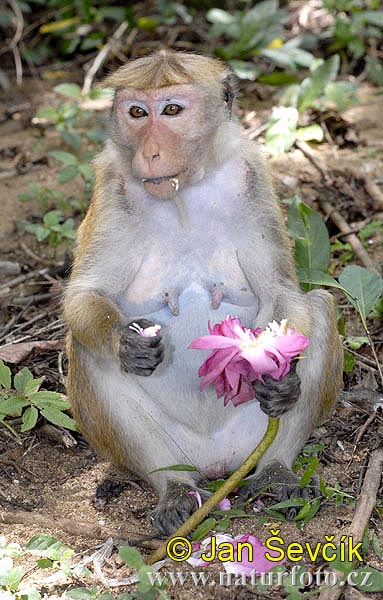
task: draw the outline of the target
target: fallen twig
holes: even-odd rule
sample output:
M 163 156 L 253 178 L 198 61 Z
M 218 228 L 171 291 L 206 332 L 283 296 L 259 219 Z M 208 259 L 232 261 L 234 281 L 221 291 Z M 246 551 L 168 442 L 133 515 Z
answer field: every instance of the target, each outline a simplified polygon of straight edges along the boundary
M 21 58 L 19 49 L 18 45 L 22 37 L 24 25 L 24 21 L 23 17 L 22 12 L 18 4 L 15 0 L 9 0 L 9 3 L 15 15 L 16 23 L 16 30 L 13 38 L 10 43 L 9 47 L 13 54 L 14 58 L 16 73 L 16 83 L 19 87 L 22 83 L 23 72 Z
M 118 27 L 113 34 L 107 43 L 103 47 L 97 55 L 94 60 L 92 65 L 89 69 L 84 79 L 84 83 L 82 88 L 82 92 L 84 95 L 88 93 L 92 85 L 93 80 L 97 72 L 102 65 L 105 61 L 114 43 L 121 38 L 123 34 L 129 26 L 129 24 L 127 21 L 123 21 Z
M 345 532 L 348 537 L 352 536 L 354 544 L 362 541 L 364 533 L 368 525 L 371 514 L 374 509 L 382 475 L 383 463 L 383 447 L 374 450 L 371 454 L 369 464 L 366 473 L 361 492 L 357 501 L 352 522 Z M 326 587 L 322 587 L 320 591 L 319 600 L 337 600 L 345 590 L 345 586 L 337 585 L 330 588 Z M 343 574 L 337 571 L 338 581 L 342 580 Z
M 81 536 L 87 538 L 104 540 L 112 536 L 115 540 L 126 540 L 123 543 L 132 545 L 128 538 L 135 534 L 123 528 L 115 529 L 98 525 L 94 525 L 84 522 L 62 517 L 55 515 L 43 514 L 34 512 L 22 511 L 9 512 L 0 510 L 0 523 L 7 524 L 19 524 L 31 526 L 38 528 L 43 528 L 50 531 L 59 529 L 68 534 L 77 537 Z M 153 546 L 153 539 L 148 540 L 144 539 L 140 541 L 135 540 L 135 545 L 140 545 L 144 547 Z
M 374 208 L 379 211 L 383 210 L 383 194 L 377 185 L 370 176 L 365 174 L 361 174 L 361 178 L 363 179 L 366 190 L 374 202 Z
M 19 284 L 31 279 L 37 275 L 43 275 L 47 273 L 48 272 L 48 268 L 43 268 L 45 269 L 34 270 L 22 275 L 20 275 L 0 286 L 0 291 L 3 290 L 14 287 Z

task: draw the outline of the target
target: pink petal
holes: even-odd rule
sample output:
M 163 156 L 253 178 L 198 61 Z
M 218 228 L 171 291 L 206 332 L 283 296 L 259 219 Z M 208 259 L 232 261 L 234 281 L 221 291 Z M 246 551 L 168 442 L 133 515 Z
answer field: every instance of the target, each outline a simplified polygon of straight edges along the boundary
M 189 344 L 188 348 L 195 349 L 214 349 L 225 348 L 234 346 L 238 347 L 240 342 L 240 341 L 232 338 L 219 335 L 206 335 L 195 339 Z
M 226 511 L 231 509 L 231 503 L 229 499 L 227 498 L 225 498 L 219 502 L 219 509 L 222 511 Z
M 245 402 L 247 402 L 257 397 L 256 396 L 255 391 L 251 383 L 245 380 L 246 379 L 241 379 L 239 391 L 237 395 L 231 398 L 231 400 L 234 406 L 237 406 Z
M 214 364 L 209 365 L 209 371 L 203 380 L 201 384 L 201 389 L 204 389 L 208 384 L 213 382 L 223 371 L 225 369 L 226 365 L 230 363 L 231 359 L 238 353 L 238 348 L 233 348 L 228 352 L 224 354 L 223 353 L 215 356 Z
M 254 573 L 259 574 L 270 571 L 275 566 L 284 562 L 283 560 L 279 561 L 269 561 L 265 556 L 265 551 L 267 551 L 273 556 L 277 557 L 279 553 L 268 550 L 266 546 L 263 546 L 259 539 L 249 533 L 234 537 L 234 544 L 238 545 L 238 542 L 249 542 L 253 548 L 253 561 L 248 561 L 248 551 L 246 547 L 242 548 L 242 558 L 241 562 L 236 561 L 231 561 L 223 562 L 222 564 L 226 572 L 231 572 L 236 574 L 240 574 L 244 573 L 246 576 L 250 576 Z
M 202 501 L 200 493 L 196 490 L 190 490 L 189 492 L 188 490 L 188 495 L 190 495 L 196 498 L 199 509 L 202 505 Z

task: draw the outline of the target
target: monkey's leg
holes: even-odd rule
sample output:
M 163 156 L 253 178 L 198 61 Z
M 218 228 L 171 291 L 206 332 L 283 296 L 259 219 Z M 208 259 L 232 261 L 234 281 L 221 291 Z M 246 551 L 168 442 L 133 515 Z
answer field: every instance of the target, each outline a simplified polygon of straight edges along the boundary
M 125 471 L 129 470 L 150 482 L 159 494 L 159 503 L 153 514 L 153 524 L 162 535 L 170 535 L 197 507 L 197 502 L 194 496 L 187 494 L 191 490 L 196 490 L 195 474 L 187 472 L 153 471 L 171 465 L 185 463 L 187 459 L 175 442 L 172 432 L 168 431 L 168 417 L 162 415 L 160 410 L 156 410 L 155 403 L 147 397 L 140 385 L 135 386 L 133 376 L 129 377 L 121 372 L 116 362 L 90 355 L 74 340 L 69 337 L 68 350 L 70 365 L 67 382 L 68 394 L 71 400 L 75 419 L 88 442 L 103 456 Z
M 159 533 L 165 536 L 171 535 L 175 531 L 183 524 L 198 507 L 198 502 L 195 496 L 189 492 L 196 491 L 196 487 L 190 487 L 180 482 L 169 480 L 167 486 L 161 495 L 158 504 L 152 514 L 153 525 Z M 201 497 L 209 495 L 199 490 Z
M 316 290 L 304 295 L 305 306 L 302 306 L 302 312 L 308 310 L 312 319 L 310 342 L 303 359 L 298 361 L 296 372 L 300 380 L 300 391 L 298 401 L 291 403 L 287 397 L 286 404 L 288 411 L 280 416 L 280 425 L 277 437 L 260 461 L 255 474 L 248 479 L 251 485 L 243 487 L 241 495 L 254 495 L 259 489 L 268 485 L 276 484 L 281 500 L 299 496 L 307 496 L 307 491 L 299 487 L 299 478 L 291 471 L 292 463 L 316 425 L 330 414 L 341 386 L 343 361 L 342 349 L 336 327 L 335 313 L 332 298 L 328 293 L 322 290 Z M 280 383 L 283 391 L 283 382 L 273 382 L 271 385 L 270 402 L 267 401 L 267 383 L 261 401 L 263 410 L 267 413 L 269 404 L 270 413 L 274 415 L 276 409 L 281 415 L 281 404 L 275 394 Z M 294 372 L 292 376 L 291 386 L 292 394 L 296 391 Z M 290 518 L 294 515 L 294 511 L 289 511 Z

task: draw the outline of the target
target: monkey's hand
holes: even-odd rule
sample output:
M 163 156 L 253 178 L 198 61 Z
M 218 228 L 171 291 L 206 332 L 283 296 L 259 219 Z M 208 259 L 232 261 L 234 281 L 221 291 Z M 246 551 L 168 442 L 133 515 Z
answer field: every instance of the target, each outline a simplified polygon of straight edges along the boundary
M 258 381 L 253 384 L 254 389 L 256 393 L 256 398 L 260 403 L 260 407 L 266 415 L 275 418 L 279 417 L 292 408 L 299 398 L 301 381 L 296 371 L 296 365 L 297 361 L 292 361 L 289 373 L 281 380 L 276 380 L 268 375 L 264 375 L 264 383 Z
M 130 329 L 132 322 L 120 330 L 120 334 L 118 346 L 118 356 L 121 368 L 124 372 L 144 376 L 150 376 L 162 361 L 164 356 L 164 348 L 162 342 L 162 336 L 158 335 L 151 337 L 144 337 L 140 335 L 134 330 Z M 133 321 L 144 329 L 155 324 L 147 319 L 140 319 Z

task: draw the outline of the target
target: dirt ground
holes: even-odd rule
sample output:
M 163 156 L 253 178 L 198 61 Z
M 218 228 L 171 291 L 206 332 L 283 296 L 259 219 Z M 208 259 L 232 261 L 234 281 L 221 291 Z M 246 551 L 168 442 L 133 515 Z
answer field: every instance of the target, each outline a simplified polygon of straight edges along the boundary
M 154 536 L 149 515 L 156 501 L 153 491 L 143 482 L 128 474 L 123 478 L 125 486 L 120 496 L 112 499 L 102 510 L 94 508 L 93 499 L 97 485 L 107 478 L 121 481 L 122 477 L 96 456 L 79 435 L 69 439 L 47 427 L 40 427 L 17 440 L 6 428 L 0 428 L 0 532 L 10 542 L 25 544 L 36 533 L 51 533 L 76 551 L 75 562 L 92 553 L 112 533 L 115 543 L 141 540 L 140 548 L 145 554 L 159 544 L 157 540 L 142 541 L 145 537 Z M 35 270 L 36 276 L 8 289 L 5 285 L 16 275 L 0 276 L 0 345 L 30 335 L 29 339 L 59 340 L 65 337 L 65 327 L 60 320 L 60 296 L 70 258 L 60 249 L 55 255 L 47 245 L 37 243 L 32 236 L 23 232 L 20 226 L 24 220 L 38 217 L 42 209 L 32 203 L 22 203 L 17 198 L 35 181 L 47 187 L 57 187 L 57 164 L 48 158 L 47 151 L 57 146 L 57 137 L 49 132 L 43 134 L 30 126 L 30 118 L 38 104 L 44 104 L 44 95 L 32 91 L 26 99 L 15 96 L 5 101 L 0 111 L 0 181 L 1 189 L 0 228 L 0 259 L 20 263 L 24 274 Z M 299 193 L 308 204 L 319 209 L 323 195 L 345 217 L 352 230 L 360 222 L 382 218 L 382 209 L 375 205 L 358 174 L 366 173 L 382 184 L 383 108 L 382 95 L 376 89 L 364 87 L 360 91 L 362 102 L 344 113 L 335 134 L 329 133 L 329 140 L 312 151 L 335 175 L 331 184 L 326 184 L 318 171 L 298 148 L 280 158 L 268 159 L 280 198 Z M 358 393 L 357 388 L 374 369 L 368 347 L 360 349 L 353 373 L 345 376 L 345 389 L 352 394 L 340 400 L 335 415 L 313 434 L 312 441 L 323 443 L 325 448 L 321 454 L 319 472 L 325 482 L 356 498 L 359 494 L 369 456 L 383 441 L 383 409 L 374 410 L 378 395 Z M 257 513 L 248 508 L 248 518 L 234 520 L 229 530 L 232 534 L 251 532 L 264 542 L 272 529 L 279 529 L 286 545 L 292 541 L 324 543 L 324 535 L 340 535 L 352 521 L 354 502 L 325 500 L 319 512 L 302 530 L 295 522 L 277 522 L 261 512 Z M 217 584 L 219 568 L 215 565 L 204 569 L 212 575 L 207 587 L 195 586 L 189 578 L 185 585 L 168 585 L 168 594 L 173 599 L 200 598 L 285 598 L 285 591 L 272 588 L 259 597 L 250 586 L 222 587 Z M 63 574 L 34 568 L 34 559 L 26 557 L 20 562 L 27 570 L 23 582 L 37 587 L 45 598 L 62 598 L 66 589 L 97 583 L 100 591 L 106 589 L 105 580 L 95 571 L 74 581 Z M 30 367 L 35 376 L 45 375 L 47 388 L 64 392 L 65 356 L 61 349 L 32 353 L 18 365 L 11 365 L 14 373 L 22 366 Z M 248 136 L 263 122 L 268 102 L 259 105 L 250 97 L 243 104 L 247 108 L 241 114 Z M 101 568 L 105 579 L 128 577 L 133 573 L 114 552 Z M 383 237 L 381 229 L 369 238 L 367 250 L 376 263 L 383 264 Z M 376 534 L 383 549 L 382 491 L 380 487 L 380 513 L 373 511 L 369 526 Z M 350 308 L 345 307 L 347 333 L 363 335 L 362 327 Z M 367 565 L 383 570 L 383 563 L 370 546 L 364 558 Z M 377 348 L 382 357 L 383 325 L 373 321 L 371 333 L 378 342 Z M 50 297 L 34 303 L 18 303 L 21 297 L 50 292 Z M 192 567 L 179 563 L 165 566 L 164 573 L 170 570 L 190 572 Z M 306 558 L 303 564 L 311 572 L 324 565 L 322 559 L 313 564 Z M 134 585 L 111 590 L 114 595 L 134 589 Z M 66 185 L 68 193 L 76 194 L 76 181 Z M 329 218 L 330 234 L 336 236 L 338 231 Z M 47 265 L 50 269 L 47 277 L 38 272 Z M 36 335 L 38 328 L 57 324 Z M 367 597 L 377 600 L 383 595 L 379 592 Z M 20 110 L 10 110 L 18 101 L 21 105 Z M 346 301 L 337 295 L 337 301 L 344 306 Z M 251 119 L 245 120 L 250 111 L 256 111 Z M 13 318 L 15 326 L 6 329 Z M 29 323 L 41 315 L 34 324 Z

